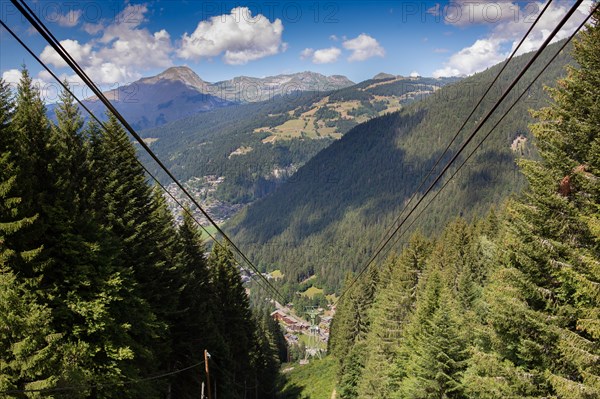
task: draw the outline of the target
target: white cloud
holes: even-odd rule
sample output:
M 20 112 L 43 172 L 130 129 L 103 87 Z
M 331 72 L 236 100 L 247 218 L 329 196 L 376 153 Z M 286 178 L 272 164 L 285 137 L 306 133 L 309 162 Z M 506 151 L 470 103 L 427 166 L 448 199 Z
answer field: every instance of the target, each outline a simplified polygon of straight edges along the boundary
M 91 35 L 95 35 L 99 33 L 104 30 L 104 27 L 102 23 L 84 23 L 83 26 L 83 30 L 87 33 Z
M 53 80 L 44 79 L 44 77 L 52 77 L 45 71 L 39 73 L 37 78 L 32 76 L 32 85 L 39 90 L 41 98 L 46 102 L 50 98 L 56 98 L 59 91 L 57 88 L 59 84 Z M 2 79 L 13 88 L 17 87 L 21 79 L 22 74 L 20 70 L 16 69 L 10 69 L 2 73 Z
M 300 58 L 303 60 L 305 60 L 313 57 L 315 50 L 311 48 L 305 48 L 300 54 Z
M 341 54 L 341 49 L 334 47 L 329 48 L 316 50 L 313 55 L 312 62 L 316 64 L 323 64 L 336 62 Z
M 382 57 L 386 54 L 384 48 L 380 45 L 376 39 L 364 33 L 362 33 L 356 38 L 344 41 L 343 45 L 345 49 L 352 51 L 352 53 L 348 59 L 348 61 L 363 61 L 376 56 Z
M 12 85 L 17 85 L 20 80 L 21 76 L 21 72 L 17 69 L 9 69 L 11 70 L 4 71 L 2 74 L 2 78 L 7 84 Z
M 87 64 L 92 54 L 92 45 L 90 44 L 81 45 L 77 40 L 66 39 L 59 42 L 77 63 Z M 58 68 L 67 67 L 66 63 L 51 46 L 47 45 L 42 52 L 40 56 L 41 60 Z
M 506 55 L 499 53 L 499 42 L 491 39 L 481 39 L 476 41 L 473 45 L 463 49 L 451 56 L 443 68 L 437 70 L 433 73 L 433 77 L 470 75 L 502 61 Z
M 271 22 L 261 14 L 253 16 L 248 7 L 238 7 L 231 10 L 229 15 L 214 16 L 208 20 L 200 22 L 194 32 L 189 36 L 186 32 L 182 37 L 181 47 L 177 52 L 178 56 L 185 59 L 198 59 L 215 57 L 223 54 L 222 58 L 225 63 L 233 65 L 239 65 L 284 51 L 286 47 L 282 40 L 283 25 L 280 19 Z
M 80 18 L 83 14 L 82 10 L 71 10 L 65 14 L 59 14 L 55 12 L 48 16 L 48 20 L 55 22 L 60 26 L 65 27 L 73 27 L 78 25 Z
M 413 78 L 419 77 L 422 76 L 418 73 L 420 72 L 414 71 L 412 72 L 411 72 L 409 76 Z
M 334 34 L 333 34 L 329 36 L 329 39 L 332 41 L 336 41 L 336 42 L 340 39 Z
M 502 61 L 507 58 L 527 31 L 537 16 L 521 10 L 519 20 L 507 20 L 496 25 L 486 37 L 478 39 L 475 43 L 454 54 L 445 62 L 443 67 L 433 72 L 433 77 L 470 75 L 483 70 Z M 547 38 L 558 22 L 567 12 L 571 4 L 563 2 L 551 4 L 531 33 L 520 48 L 518 54 L 536 50 Z M 588 14 L 592 4 L 592 0 L 586 0 L 554 38 L 553 42 L 563 39 L 569 36 Z M 528 3 L 527 7 L 541 11 L 544 3 Z M 505 52 L 503 48 L 511 49 Z
M 145 15 L 148 11 L 147 6 L 143 5 L 128 5 L 115 19 L 112 24 L 105 26 L 100 24 L 84 26 L 85 31 L 97 33 L 104 32 L 101 37 L 82 44 L 77 40 L 66 39 L 60 42 L 96 83 L 103 85 L 125 84 L 140 78 L 142 71 L 154 68 L 165 68 L 172 65 L 171 57 L 173 52 L 170 36 L 165 29 L 152 33 L 147 29 L 140 26 L 145 20 Z M 40 56 L 42 60 L 59 68 L 67 66 L 63 60 L 50 46 L 46 46 Z

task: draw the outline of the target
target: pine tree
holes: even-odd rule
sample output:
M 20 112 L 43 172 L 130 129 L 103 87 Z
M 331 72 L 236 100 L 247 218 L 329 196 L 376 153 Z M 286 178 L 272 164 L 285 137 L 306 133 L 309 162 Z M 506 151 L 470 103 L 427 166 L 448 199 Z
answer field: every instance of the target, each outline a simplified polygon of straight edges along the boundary
M 338 358 L 340 364 L 339 375 L 340 396 L 345 399 L 355 398 L 358 394 L 358 386 L 365 362 L 366 348 L 365 340 L 370 329 L 370 322 L 369 313 L 377 292 L 377 286 L 379 282 L 379 271 L 377 267 L 372 266 L 367 271 L 353 286 L 349 288 L 338 304 L 338 312 L 336 318 L 340 317 L 332 327 L 332 336 L 334 340 L 330 347 L 331 352 Z M 347 282 L 353 281 L 348 276 Z
M 418 279 L 425 266 L 425 261 L 430 253 L 430 243 L 418 234 L 414 234 L 409 244 L 399 257 L 392 256 L 389 260 L 390 278 L 387 286 L 379 291 L 371 311 L 372 326 L 366 338 L 367 346 L 365 367 L 359 386 L 359 397 L 369 397 L 388 398 L 390 393 L 389 380 L 390 367 L 395 361 L 403 330 L 408 322 L 408 318 L 413 310 Z
M 489 330 L 486 344 L 481 348 L 488 359 L 494 356 L 503 367 L 487 369 L 474 365 L 468 375 L 475 376 L 474 381 L 511 376 L 511 385 L 492 385 L 489 392 L 482 388 L 469 388 L 483 398 L 500 389 L 512 396 L 530 395 L 535 397 L 594 398 L 600 396 L 599 334 L 600 300 L 598 288 L 600 281 L 599 213 L 600 183 L 600 104 L 600 37 L 599 14 L 597 10 L 591 26 L 579 36 L 574 47 L 574 57 L 580 67 L 570 67 L 566 78 L 560 81 L 558 87 L 550 90 L 554 104 L 533 114 L 540 120 L 531 128 L 537 140 L 541 161 L 521 161 L 522 170 L 529 182 L 529 188 L 521 200 L 510 203 L 507 212 L 507 229 L 503 267 L 491 278 L 495 282 L 486 290 L 490 309 L 485 320 Z
M 32 296 L 23 280 L 16 277 L 20 272 L 20 266 L 34 260 L 41 252 L 41 247 L 24 250 L 22 245 L 20 250 L 10 246 L 12 236 L 35 223 L 37 215 L 24 217 L 21 208 L 21 198 L 16 195 L 20 176 L 14 157 L 15 149 L 14 131 L 11 124 L 14 106 L 9 86 L 0 78 L 0 327 L 0 383 L 0 391 L 18 389 L 43 389 L 55 386 L 56 378 L 48 378 L 48 367 L 55 359 L 56 341 L 59 336 L 53 332 L 50 324 L 52 319 L 49 309 L 37 303 L 37 298 Z
M 464 398 L 462 390 L 462 374 L 466 366 L 467 354 L 467 344 L 459 320 L 458 311 L 459 307 L 452 298 L 450 289 L 446 287 L 439 270 L 433 270 L 427 279 L 422 297 L 418 300 L 416 309 L 404 338 L 402 351 L 404 355 L 400 363 L 402 376 L 398 388 L 392 397 L 411 399 L 440 398 Z
M 219 312 L 215 316 L 218 329 L 226 344 L 226 348 L 218 348 L 214 351 L 215 361 L 220 366 L 220 381 L 219 385 L 222 395 L 228 397 L 237 394 L 241 395 L 247 385 L 253 386 L 257 378 L 256 370 L 252 370 L 251 354 L 257 346 L 256 335 L 256 326 L 249 305 L 249 299 L 243 286 L 235 259 L 227 244 L 215 245 L 208 259 L 211 281 L 214 292 L 214 300 L 218 305 Z
M 224 345 L 223 339 L 220 335 L 216 324 L 214 312 L 218 305 L 214 300 L 214 293 L 211 285 L 204 245 L 195 223 L 188 213 L 183 212 L 183 221 L 178 230 L 177 237 L 177 253 L 176 258 L 179 286 L 177 290 L 170 293 L 178 298 L 177 308 L 171 317 L 172 340 L 173 344 L 170 362 L 174 368 L 181 367 L 203 361 L 203 352 L 205 348 L 211 353 L 217 353 Z M 182 373 L 174 377 L 171 383 L 174 397 L 182 398 L 193 397 L 200 391 L 202 379 L 199 373 Z
M 168 324 L 164 317 L 157 316 L 162 310 L 155 296 L 172 294 L 167 291 L 155 292 L 161 282 L 160 277 L 165 256 L 163 242 L 158 242 L 156 237 L 165 238 L 156 231 L 161 222 L 159 217 L 160 211 L 142 168 L 136 160 L 136 152 L 125 131 L 114 116 L 109 116 L 105 131 L 100 132 L 95 124 L 89 125 L 87 134 L 90 141 L 90 159 L 94 172 L 92 177 L 97 189 L 92 195 L 99 223 L 111 234 L 107 244 L 111 247 L 114 255 L 114 270 L 112 282 L 119 285 L 119 306 L 112 309 L 114 318 L 125 328 L 121 332 L 124 341 L 130 342 L 126 350 L 114 348 L 115 354 L 123 357 L 119 370 L 125 377 L 134 379 L 139 376 L 148 375 L 163 369 L 160 360 L 166 360 L 165 346 L 168 341 Z M 126 392 L 133 397 L 153 397 L 166 388 L 164 381 L 152 381 L 147 384 L 132 385 Z

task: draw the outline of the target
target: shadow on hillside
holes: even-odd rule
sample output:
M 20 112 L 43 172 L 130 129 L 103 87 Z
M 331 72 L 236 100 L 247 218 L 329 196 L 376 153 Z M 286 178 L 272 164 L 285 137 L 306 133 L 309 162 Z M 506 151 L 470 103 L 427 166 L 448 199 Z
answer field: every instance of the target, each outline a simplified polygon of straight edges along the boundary
M 281 391 L 280 392 L 278 396 L 278 399 L 307 399 L 307 397 L 303 395 L 302 394 L 303 388 L 297 385 L 293 384 L 292 385 L 288 385 Z

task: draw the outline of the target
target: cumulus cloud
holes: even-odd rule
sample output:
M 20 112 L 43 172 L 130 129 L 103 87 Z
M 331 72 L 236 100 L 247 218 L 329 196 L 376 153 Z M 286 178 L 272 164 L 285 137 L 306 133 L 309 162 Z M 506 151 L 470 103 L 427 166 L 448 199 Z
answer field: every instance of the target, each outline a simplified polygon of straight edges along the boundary
M 2 78 L 7 84 L 12 85 L 17 85 L 20 80 L 21 76 L 21 72 L 17 69 L 9 69 L 11 70 L 4 71 L 2 74 Z
M 39 90 L 41 98 L 46 102 L 51 102 L 56 100 L 60 91 L 58 88 L 59 84 L 52 79 L 50 74 L 45 71 L 38 73 L 38 77 L 32 77 L 32 85 Z M 20 81 L 22 74 L 20 70 L 16 69 L 12 69 L 2 72 L 2 78 L 6 83 L 15 88 L 16 88 Z
M 385 49 L 379 44 L 377 40 L 370 36 L 364 33 L 353 39 L 346 40 L 342 43 L 344 48 L 351 51 L 352 53 L 348 59 L 348 61 L 363 61 L 376 56 L 381 57 L 385 56 Z
M 91 35 L 95 35 L 99 33 L 104 30 L 104 27 L 102 23 L 84 23 L 83 26 L 83 30 L 87 33 Z
M 78 40 L 65 39 L 59 42 L 73 58 L 77 62 L 83 64 L 87 64 L 92 54 L 92 45 L 90 44 L 81 45 Z M 47 45 L 42 52 L 40 56 L 41 60 L 58 68 L 66 67 L 68 65 L 51 46 Z
M 470 75 L 483 70 L 506 59 L 515 48 L 522 37 L 527 31 L 537 16 L 528 14 L 521 10 L 521 18 L 517 20 L 507 20 L 496 25 L 486 37 L 478 39 L 476 42 L 454 54 L 445 62 L 443 67 L 433 72 L 433 77 Z M 563 2 L 558 2 L 550 5 L 538 23 L 519 49 L 518 54 L 535 50 L 545 41 L 560 19 L 566 14 L 571 5 Z M 554 38 L 554 42 L 568 37 L 585 18 L 589 12 L 592 2 L 588 0 L 583 2 L 575 13 Z M 535 4 L 535 9 L 540 11 L 545 3 L 528 3 L 528 8 Z
M 499 42 L 495 40 L 485 39 L 480 39 L 470 46 L 463 49 L 451 56 L 443 68 L 436 70 L 433 75 L 434 77 L 470 75 L 502 61 L 506 56 L 499 52 Z
M 300 58 L 303 60 L 305 60 L 313 57 L 315 50 L 311 48 L 305 48 L 300 54 Z
M 182 42 L 177 54 L 181 58 L 198 60 L 204 58 L 209 58 L 221 55 L 224 62 L 233 65 L 241 65 L 254 60 L 277 54 L 285 50 L 286 46 L 282 41 L 283 24 L 279 18 L 272 22 L 261 14 L 253 16 L 249 8 L 245 7 L 238 7 L 231 10 L 229 15 L 214 16 L 208 20 L 200 22 L 192 34 L 185 33 L 182 37 Z
M 315 50 L 311 48 L 306 48 L 300 53 L 300 57 L 302 60 L 306 60 L 310 59 L 312 63 L 317 64 L 324 64 L 336 62 L 341 54 L 341 49 L 334 47 L 328 48 Z
M 316 64 L 323 64 L 336 62 L 341 54 L 341 49 L 334 47 L 329 48 L 316 50 L 312 57 L 312 62 Z
M 94 81 L 102 85 L 128 83 L 141 77 L 141 71 L 153 68 L 165 68 L 172 65 L 171 56 L 173 52 L 170 35 L 164 29 L 153 33 L 140 25 L 145 21 L 145 15 L 148 11 L 147 6 L 130 4 L 117 16 L 112 24 L 105 26 L 99 25 L 87 27 L 95 33 L 103 32 L 102 36 L 87 43 L 81 43 L 77 40 L 66 39 L 60 42 L 65 48 L 90 76 Z M 59 68 L 67 66 L 62 59 L 50 46 L 46 46 L 39 57 L 44 61 Z
M 418 73 L 420 72 L 414 71 L 412 72 L 411 72 L 409 76 L 413 78 L 419 77 L 422 76 Z
M 54 12 L 48 16 L 48 20 L 55 22 L 60 26 L 65 27 L 73 27 L 78 25 L 80 18 L 83 14 L 82 10 L 71 10 L 65 14 L 61 14 Z

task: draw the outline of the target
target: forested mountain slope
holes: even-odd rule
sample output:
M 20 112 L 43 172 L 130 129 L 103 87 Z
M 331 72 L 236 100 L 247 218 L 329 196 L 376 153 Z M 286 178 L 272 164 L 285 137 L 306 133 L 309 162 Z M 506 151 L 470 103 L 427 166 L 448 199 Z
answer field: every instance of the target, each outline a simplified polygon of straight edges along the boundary
M 250 252 L 252 258 L 268 269 L 282 269 L 290 295 L 298 288 L 297 283 L 312 275 L 317 275 L 312 283 L 326 289 L 326 294 L 339 289 L 344 274 L 365 263 L 374 247 L 426 172 L 433 164 L 500 68 L 499 65 L 443 88 L 427 98 L 408 106 L 399 112 L 373 119 L 354 128 L 342 138 L 315 156 L 288 181 L 271 195 L 252 205 L 229 225 L 241 247 Z M 463 214 L 467 216 L 481 213 L 523 187 L 524 182 L 515 165 L 516 158 L 532 156 L 528 125 L 531 121 L 528 110 L 545 104 L 548 100 L 541 87 L 551 83 L 564 74 L 564 66 L 572 61 L 569 53 L 561 54 L 531 91 L 487 141 L 457 179 L 444 192 L 426 213 L 417 227 L 428 234 L 453 217 Z M 454 150 L 525 64 L 531 55 L 524 55 L 514 59 L 454 145 Z M 560 43 L 549 47 L 525 77 L 525 83 L 559 47 Z M 496 116 L 508 108 L 507 102 L 498 109 Z M 482 131 L 486 132 L 492 124 L 488 122 Z M 514 91 L 507 100 L 515 99 L 517 95 Z
M 336 91 L 294 92 L 257 103 L 237 105 L 200 114 L 141 132 L 154 150 L 179 179 L 187 181 L 191 188 L 204 202 L 218 220 L 226 219 L 241 206 L 266 195 L 290 176 L 310 158 L 358 124 L 388 112 L 400 109 L 404 105 L 436 92 L 443 86 L 456 79 L 444 79 L 391 77 L 383 80 L 369 80 Z
M 579 36 L 574 53 L 577 63 L 551 92 L 552 102 L 534 112 L 535 122 L 531 127 L 539 154 L 538 160 L 520 160 L 519 166 L 529 185 L 522 193 L 473 223 L 458 218 L 447 224 L 434 239 L 416 233 L 403 252 L 369 269 L 338 302 L 338 311 L 333 321 L 329 350 L 338 367 L 336 392 L 343 399 L 402 399 L 445 398 L 465 399 L 530 398 L 590 399 L 600 397 L 599 369 L 600 345 L 600 268 L 600 151 L 600 76 L 596 73 L 600 68 L 600 12 L 596 11 L 593 25 Z

